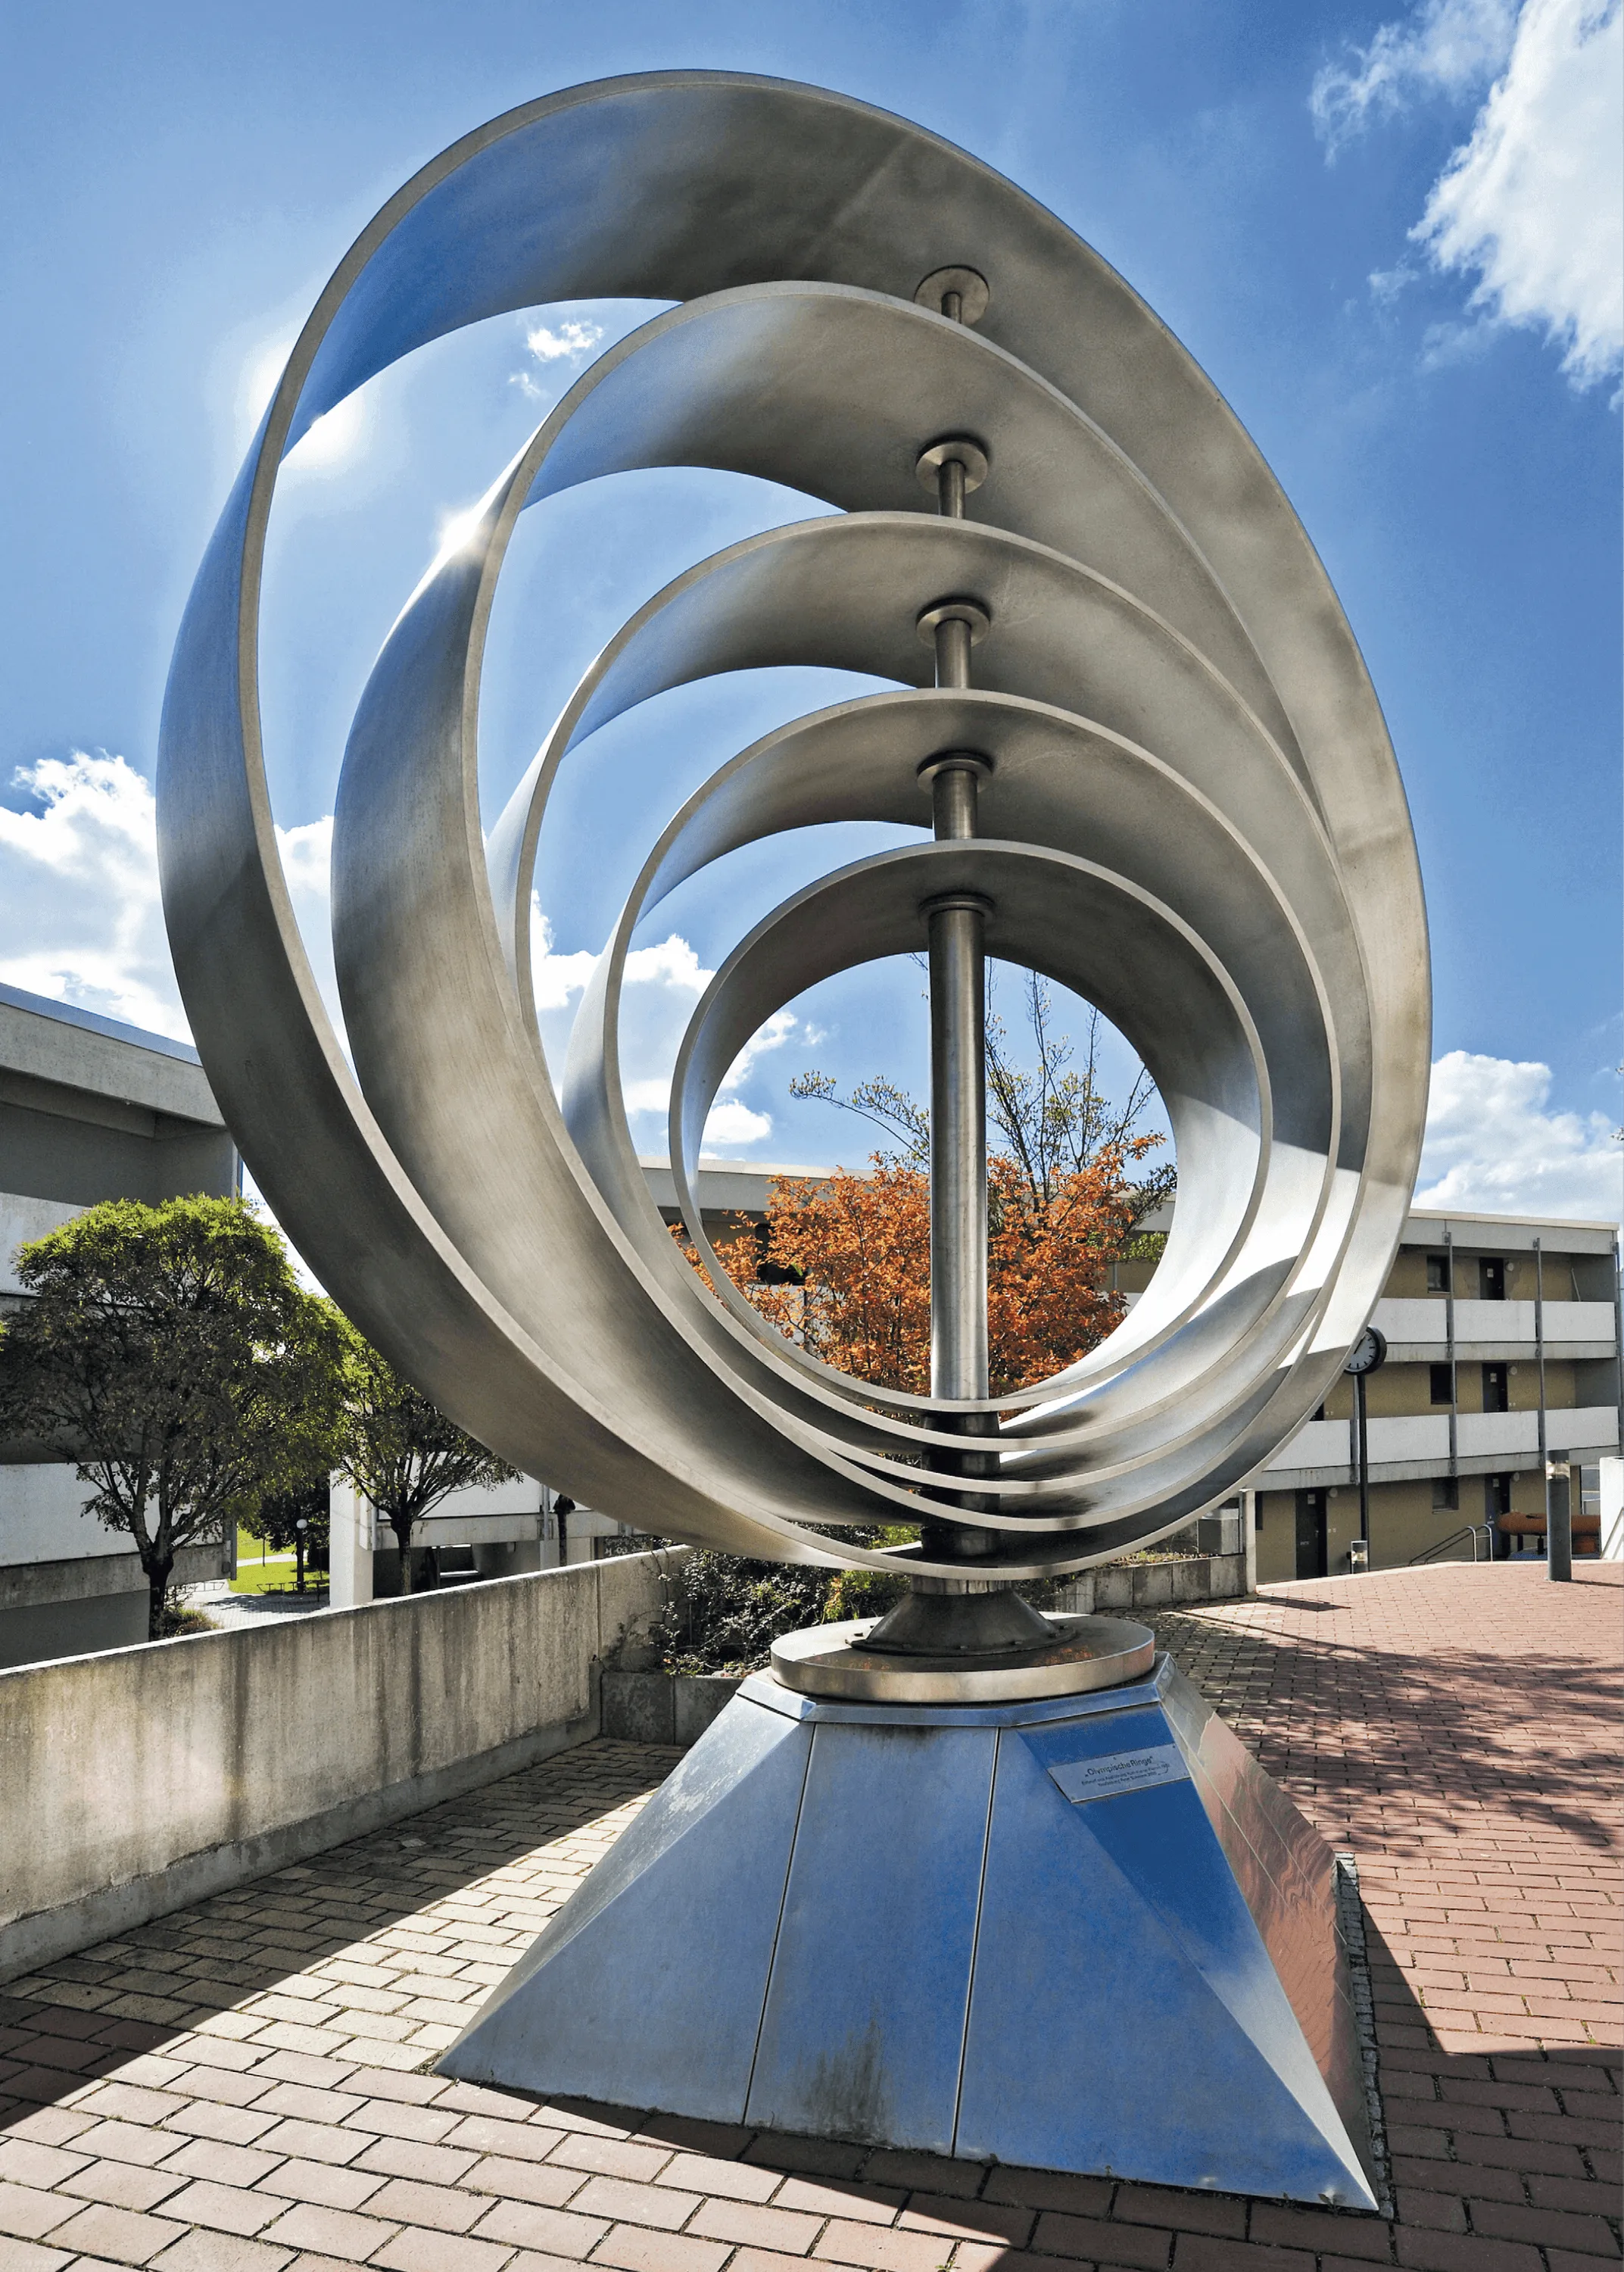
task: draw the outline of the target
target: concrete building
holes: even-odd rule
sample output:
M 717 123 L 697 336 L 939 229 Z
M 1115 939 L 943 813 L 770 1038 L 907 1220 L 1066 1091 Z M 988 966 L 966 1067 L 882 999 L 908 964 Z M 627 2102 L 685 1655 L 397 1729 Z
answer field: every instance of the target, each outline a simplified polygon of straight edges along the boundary
M 527 1476 L 507 1484 L 452 1492 L 415 1527 L 415 1540 L 436 1550 L 441 1582 L 520 1573 L 591 1561 L 645 1547 L 650 1536 L 637 1526 L 561 1498 L 557 1491 Z M 331 1599 L 335 1605 L 353 1605 L 399 1591 L 399 1555 L 388 1525 L 346 1484 L 335 1479 L 332 1498 Z M 826 1170 L 711 1159 L 698 1171 L 702 1218 L 707 1233 L 719 1246 L 743 1234 L 764 1217 L 773 1182 L 788 1177 L 820 1180 Z M 668 1160 L 652 1156 L 641 1162 L 646 1183 L 667 1222 L 674 1225 L 681 1218 Z
M 1389 1354 L 1368 1384 L 1371 1566 L 1395 1566 L 1475 1526 L 1482 1551 L 1531 1551 L 1542 1541 L 1546 1459 L 1571 1459 L 1582 1550 L 1599 1517 L 1605 1552 L 1623 1554 L 1617 1240 L 1611 1225 L 1415 1212 L 1375 1315 Z M 24 1298 L 14 1273 L 14 1250 L 100 1199 L 237 1190 L 240 1163 L 194 1052 L 186 1045 L 0 985 L 0 1310 Z M 71 1469 L 0 1450 L 0 1666 L 123 1645 L 145 1638 L 145 1588 L 134 1552 L 82 1512 L 86 1493 Z M 1352 1383 L 1345 1381 L 1218 1521 L 1240 1531 L 1261 1582 L 1346 1570 L 1360 1529 Z M 560 1502 L 555 1491 L 528 1476 L 486 1491 L 453 1493 L 420 1527 L 448 1578 L 505 1575 L 622 1552 L 643 1541 L 638 1525 Z M 333 1495 L 332 1601 L 347 1604 L 399 1590 L 399 1558 L 386 1528 L 342 1485 Z M 775 1180 L 823 1176 L 817 1168 L 709 1159 L 699 1171 L 704 1223 L 716 1243 L 747 1235 L 764 1216 Z M 230 1548 L 190 1549 L 176 1575 L 184 1583 L 219 1576 Z M 652 1196 L 670 1223 L 680 1216 L 667 1162 L 643 1162 Z M 1112 1274 L 1130 1301 L 1147 1281 L 1153 1263 L 1129 1260 Z
M 1458 1535 L 1459 1548 L 1503 1554 L 1539 1551 L 1544 1540 L 1547 1461 L 1570 1463 L 1576 1551 L 1596 1551 L 1598 1530 L 1615 1552 L 1621 1435 L 1618 1235 L 1612 1224 L 1413 1210 L 1373 1322 L 1388 1340 L 1387 1361 L 1367 1381 L 1370 1567 L 1403 1566 Z M 1322 1408 L 1254 1481 L 1257 1576 L 1261 1582 L 1347 1571 L 1360 1526 L 1353 1383 L 1345 1378 Z
M 183 1043 L 0 984 L 0 1312 L 16 1310 L 26 1298 L 15 1273 L 16 1250 L 100 1200 L 127 1197 L 149 1203 L 197 1192 L 224 1196 L 239 1189 L 239 1160 L 194 1050 Z M 25 1447 L 0 1446 L 0 1666 L 125 1645 L 145 1638 L 148 1594 L 138 1558 L 125 1539 L 82 1512 L 87 1494 L 71 1465 L 41 1462 Z M 186 1549 L 177 1562 L 176 1578 L 184 1582 L 220 1573 L 222 1548 Z
M 1475 1527 L 1479 1553 L 1536 1552 L 1544 1543 L 1546 1461 L 1571 1462 L 1576 1542 L 1586 1551 L 1624 1553 L 1624 1513 L 1620 1513 L 1620 1394 L 1618 1234 L 1612 1224 L 1413 1210 L 1374 1321 L 1388 1341 L 1388 1360 L 1367 1381 L 1371 1568 L 1398 1566 Z M 1345 1379 L 1243 1494 L 1206 1521 L 1213 1551 L 1225 1551 L 1243 1513 L 1257 1583 L 1349 1571 L 1360 1526 L 1353 1383 Z M 762 1220 L 773 1180 L 826 1171 L 717 1160 L 701 1173 L 701 1205 L 713 1237 L 731 1219 Z M 648 1159 L 644 1172 L 667 1222 L 679 1215 L 667 1163 Z M 1155 1263 L 1129 1260 L 1114 1267 L 1113 1282 L 1131 1303 L 1148 1281 Z M 1173 1218 L 1171 1207 L 1145 1220 L 1147 1232 L 1166 1231 Z

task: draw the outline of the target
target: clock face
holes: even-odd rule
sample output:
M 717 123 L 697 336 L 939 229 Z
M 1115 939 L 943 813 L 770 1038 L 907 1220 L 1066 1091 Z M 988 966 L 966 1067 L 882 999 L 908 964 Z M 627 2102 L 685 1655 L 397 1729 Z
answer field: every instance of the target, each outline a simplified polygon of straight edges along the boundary
M 1345 1365 L 1345 1371 L 1350 1375 L 1357 1376 L 1368 1373 L 1378 1368 L 1385 1359 L 1387 1349 L 1386 1339 L 1378 1329 L 1368 1326 L 1353 1348 Z

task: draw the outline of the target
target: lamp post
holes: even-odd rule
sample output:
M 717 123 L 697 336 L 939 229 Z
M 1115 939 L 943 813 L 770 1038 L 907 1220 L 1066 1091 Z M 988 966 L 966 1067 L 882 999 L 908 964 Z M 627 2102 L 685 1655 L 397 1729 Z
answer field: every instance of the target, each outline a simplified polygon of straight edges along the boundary
M 1345 1371 L 1353 1380 L 1356 1413 L 1357 1466 L 1360 1506 L 1360 1541 L 1365 1548 L 1366 1568 L 1371 1567 L 1367 1386 L 1367 1378 L 1385 1362 L 1388 1346 L 1384 1335 L 1372 1325 L 1367 1327 L 1346 1360 Z

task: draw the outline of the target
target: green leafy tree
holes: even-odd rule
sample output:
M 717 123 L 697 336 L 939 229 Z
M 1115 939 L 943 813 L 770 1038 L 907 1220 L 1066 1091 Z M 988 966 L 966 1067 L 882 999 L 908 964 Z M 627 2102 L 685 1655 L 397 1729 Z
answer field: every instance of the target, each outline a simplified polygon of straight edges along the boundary
M 345 1420 L 337 1461 L 358 1490 L 388 1521 L 400 1551 L 403 1592 L 413 1590 L 412 1551 L 413 1527 L 452 1491 L 510 1480 L 518 1473 L 450 1422 L 346 1320 L 346 1351 L 344 1370 Z
M 295 1552 L 295 1591 L 305 1592 L 307 1562 L 325 1568 L 330 1547 L 330 1480 L 324 1472 L 302 1484 L 265 1495 L 256 1506 L 240 1519 L 239 1528 L 260 1540 L 274 1552 Z
M 40 1443 L 93 1488 L 86 1510 L 131 1539 L 149 1586 L 149 1638 L 161 1638 L 175 1554 L 251 1511 L 268 1492 L 292 1487 L 326 1469 L 339 1431 L 341 1342 L 331 1307 L 299 1289 L 279 1235 L 242 1201 L 197 1195 L 148 1207 L 126 1200 L 99 1204 L 20 1250 L 17 1272 L 29 1298 L 0 1335 L 0 1431 Z

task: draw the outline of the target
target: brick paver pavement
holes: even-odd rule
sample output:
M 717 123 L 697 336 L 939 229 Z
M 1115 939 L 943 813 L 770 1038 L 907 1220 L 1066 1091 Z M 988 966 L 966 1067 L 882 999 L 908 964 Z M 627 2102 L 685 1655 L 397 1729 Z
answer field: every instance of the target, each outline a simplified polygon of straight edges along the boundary
M 361 2263 L 400 2272 L 567 2272 L 585 2263 L 627 2272 L 1075 2272 L 1084 2263 L 1137 2272 L 1348 2272 L 1376 2263 L 1415 2272 L 1582 2272 L 1618 2253 L 1617 1796 L 1613 1729 L 1622 1571 L 1591 1566 L 1568 1588 L 1506 1566 L 1440 1568 L 1276 1588 L 1255 1601 L 1160 1617 L 1158 1633 L 1330 1838 L 1357 1854 L 1368 1910 L 1397 2221 L 809 2141 L 473 2089 L 421 2071 L 668 1769 L 675 1754 L 601 1742 L 34 1974 L 0 1992 L 0 2272 L 93 2272 L 110 2265 L 183 2272 L 331 2272 Z

